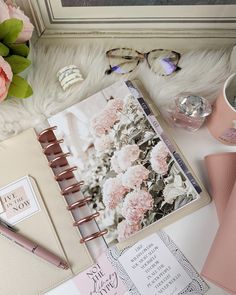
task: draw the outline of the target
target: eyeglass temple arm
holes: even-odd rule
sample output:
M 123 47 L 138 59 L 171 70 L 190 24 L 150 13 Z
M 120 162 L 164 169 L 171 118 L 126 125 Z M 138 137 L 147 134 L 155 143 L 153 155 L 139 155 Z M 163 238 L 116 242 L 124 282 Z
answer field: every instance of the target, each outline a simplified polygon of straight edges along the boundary
M 119 67 L 127 63 L 132 62 L 132 60 L 128 61 L 126 61 L 117 65 L 114 65 L 113 67 L 110 65 L 109 64 L 110 68 L 105 71 L 105 74 L 109 75 L 110 74 L 113 72 Z

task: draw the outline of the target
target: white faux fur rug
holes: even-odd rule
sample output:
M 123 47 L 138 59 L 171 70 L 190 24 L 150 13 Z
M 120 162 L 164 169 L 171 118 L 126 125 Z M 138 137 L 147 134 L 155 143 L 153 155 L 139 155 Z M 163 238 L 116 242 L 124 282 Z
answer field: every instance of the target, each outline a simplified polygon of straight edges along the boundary
M 116 47 L 123 47 L 128 45 L 118 41 L 108 40 L 103 43 L 94 41 L 69 45 L 66 39 L 59 45 L 53 44 L 49 46 L 41 42 L 36 44 L 32 51 L 32 60 L 33 64 L 28 78 L 33 87 L 34 93 L 32 97 L 24 100 L 14 99 L 10 99 L 0 104 L 0 140 L 7 138 L 27 128 L 34 126 L 49 116 L 87 97 L 118 80 L 124 78 L 116 74 L 112 74 L 109 76 L 103 75 L 108 66 L 105 54 L 106 50 Z M 224 82 L 231 72 L 236 70 L 235 60 L 233 67 L 230 58 L 232 48 L 226 48 L 217 50 L 198 50 L 185 53 L 182 55 L 179 66 L 183 69 L 172 77 L 161 77 L 152 73 L 145 63 L 140 64 L 137 71 L 126 77 L 130 79 L 137 78 L 142 81 L 144 85 L 157 105 L 161 108 L 177 94 L 188 91 L 188 92 L 200 94 L 212 101 L 221 89 Z M 74 64 L 79 67 L 84 77 L 87 77 L 79 89 L 77 85 L 64 92 L 56 78 L 56 74 L 59 69 L 69 64 Z M 135 48 L 141 52 L 143 48 Z

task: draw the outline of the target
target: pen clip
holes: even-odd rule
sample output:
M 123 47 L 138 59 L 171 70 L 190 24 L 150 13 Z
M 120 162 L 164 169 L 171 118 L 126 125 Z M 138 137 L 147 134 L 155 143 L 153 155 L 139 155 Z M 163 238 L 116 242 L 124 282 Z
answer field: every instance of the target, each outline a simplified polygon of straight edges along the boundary
M 1 224 L 12 231 L 16 232 L 17 230 L 12 226 L 5 221 L 4 222 L 1 218 L 0 220 L 0 224 Z

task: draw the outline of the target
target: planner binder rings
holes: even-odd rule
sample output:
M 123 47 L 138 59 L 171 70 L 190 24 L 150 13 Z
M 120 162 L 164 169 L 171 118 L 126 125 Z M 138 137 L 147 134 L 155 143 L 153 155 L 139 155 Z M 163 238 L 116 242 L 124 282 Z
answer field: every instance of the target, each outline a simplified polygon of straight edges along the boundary
M 71 199 L 71 195 L 75 194 L 81 190 L 81 186 L 85 184 L 83 180 L 79 181 L 76 180 L 74 173 L 77 169 L 77 166 L 70 167 L 67 159 L 70 155 L 70 153 L 63 153 L 60 145 L 65 140 L 61 139 L 57 139 L 53 131 L 57 129 L 57 126 L 53 126 L 45 129 L 38 134 L 38 139 L 42 146 L 43 152 L 48 159 L 49 165 L 53 171 L 55 175 L 55 179 L 58 183 L 61 188 L 61 194 L 66 200 L 68 204 L 67 209 L 71 212 L 75 219 L 74 211 L 85 206 L 91 201 L 92 197 L 90 196 L 84 196 L 80 199 L 75 201 Z M 96 219 L 100 214 L 98 211 L 81 218 L 74 221 L 73 226 L 79 227 L 81 225 Z M 84 243 L 102 236 L 108 233 L 108 229 L 100 230 L 95 232 L 81 238 L 80 243 Z M 65 187 L 62 186 L 62 182 L 69 181 L 71 179 L 72 183 L 67 182 Z

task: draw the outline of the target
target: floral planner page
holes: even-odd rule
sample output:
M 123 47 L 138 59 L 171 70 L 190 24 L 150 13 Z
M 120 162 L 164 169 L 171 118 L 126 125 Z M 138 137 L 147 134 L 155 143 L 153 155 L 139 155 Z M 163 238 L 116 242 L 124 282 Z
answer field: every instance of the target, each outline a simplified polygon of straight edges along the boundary
M 51 126 L 57 126 L 56 137 L 65 139 L 62 148 L 63 152 L 70 152 L 71 156 L 68 160 L 71 166 L 78 166 L 76 177 L 78 181 L 82 179 L 86 182 L 82 189 L 84 196 L 93 196 L 89 206 L 93 210 L 97 211 L 101 214 L 96 220 L 100 229 L 108 228 L 108 232 L 104 237 L 109 246 L 125 240 L 150 225 L 168 217 L 177 211 L 198 200 L 203 188 L 189 170 L 176 149 L 172 144 L 154 115 L 143 95 L 133 81 L 120 81 L 52 117 L 48 121 Z M 209 202 L 208 198 L 205 203 Z

